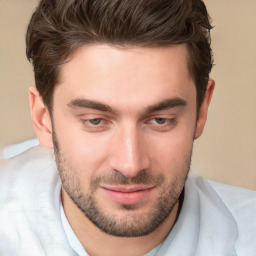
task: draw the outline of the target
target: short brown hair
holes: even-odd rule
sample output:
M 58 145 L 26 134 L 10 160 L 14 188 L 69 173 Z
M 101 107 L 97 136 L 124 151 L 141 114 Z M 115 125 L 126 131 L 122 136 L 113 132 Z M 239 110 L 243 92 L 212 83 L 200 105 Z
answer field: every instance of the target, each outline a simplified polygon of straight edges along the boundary
M 197 101 L 198 109 L 202 102 L 212 66 L 212 56 L 210 44 L 210 34 L 211 26 L 209 16 L 206 8 L 204 4 L 201 0 L 41 0 L 29 23 L 26 39 L 27 51 L 27 58 L 32 61 L 34 68 L 36 86 L 46 106 L 51 110 L 54 87 L 58 81 L 58 77 L 60 65 L 64 63 L 71 54 L 82 45 L 100 43 L 106 43 L 119 46 L 126 46 L 163 47 L 175 44 L 186 44 L 189 56 L 188 65 L 191 76 L 195 82 L 197 93 Z

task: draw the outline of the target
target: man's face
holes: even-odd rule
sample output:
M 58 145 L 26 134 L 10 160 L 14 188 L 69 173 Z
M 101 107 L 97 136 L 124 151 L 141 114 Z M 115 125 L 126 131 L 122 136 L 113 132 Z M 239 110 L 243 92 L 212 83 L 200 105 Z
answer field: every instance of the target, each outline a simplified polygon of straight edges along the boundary
M 107 233 L 118 236 L 138 236 L 150 233 L 168 218 L 182 191 L 189 169 L 193 142 L 196 126 L 196 90 L 195 85 L 189 74 L 187 64 L 187 52 L 185 46 L 174 46 L 166 48 L 136 48 L 124 49 L 116 48 L 105 45 L 97 45 L 81 47 L 61 69 L 60 82 L 56 87 L 54 93 L 52 118 L 56 160 L 63 185 L 64 191 L 91 221 L 102 230 Z

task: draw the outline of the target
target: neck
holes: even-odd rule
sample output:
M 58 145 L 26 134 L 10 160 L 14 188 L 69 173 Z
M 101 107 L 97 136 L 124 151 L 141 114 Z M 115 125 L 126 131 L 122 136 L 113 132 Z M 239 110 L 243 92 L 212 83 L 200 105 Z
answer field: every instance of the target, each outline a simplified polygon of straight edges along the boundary
M 172 228 L 175 222 L 177 215 L 179 206 L 179 202 L 176 203 L 171 213 L 165 221 L 153 232 L 148 235 L 139 237 L 118 237 L 107 234 L 102 231 L 91 222 L 81 211 L 73 202 L 63 189 L 62 192 L 62 202 L 65 214 L 72 229 L 79 240 L 85 249 L 87 253 L 91 256 L 119 256 L 121 251 L 123 256 L 139 256 L 143 255 L 147 253 L 159 244 L 165 239 Z

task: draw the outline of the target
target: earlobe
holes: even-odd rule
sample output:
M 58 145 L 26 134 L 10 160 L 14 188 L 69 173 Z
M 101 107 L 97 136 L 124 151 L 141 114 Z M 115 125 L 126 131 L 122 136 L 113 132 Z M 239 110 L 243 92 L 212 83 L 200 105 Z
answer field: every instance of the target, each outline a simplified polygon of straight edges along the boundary
M 53 148 L 52 135 L 52 129 L 51 118 L 50 114 L 41 97 L 39 93 L 35 87 L 31 87 L 29 90 L 29 97 L 30 105 L 31 117 L 34 130 L 41 145 L 51 149 Z
M 202 133 L 207 119 L 208 108 L 212 97 L 215 85 L 214 79 L 213 81 L 211 78 L 208 82 L 205 94 L 204 99 L 200 108 L 198 115 L 195 134 L 195 139 L 196 139 L 201 136 Z

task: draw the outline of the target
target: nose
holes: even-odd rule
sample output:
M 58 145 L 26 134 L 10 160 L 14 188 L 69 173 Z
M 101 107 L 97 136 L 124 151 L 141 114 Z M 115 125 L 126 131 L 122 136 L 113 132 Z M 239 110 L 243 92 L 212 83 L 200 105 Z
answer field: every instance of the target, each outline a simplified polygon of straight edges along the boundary
M 120 172 L 125 176 L 129 178 L 135 177 L 140 171 L 148 169 L 150 166 L 150 159 L 148 154 L 148 150 L 144 136 L 142 131 L 135 125 L 125 125 L 122 127 L 118 128 L 114 135 L 112 137 L 110 148 L 110 154 L 109 163 L 111 168 Z

